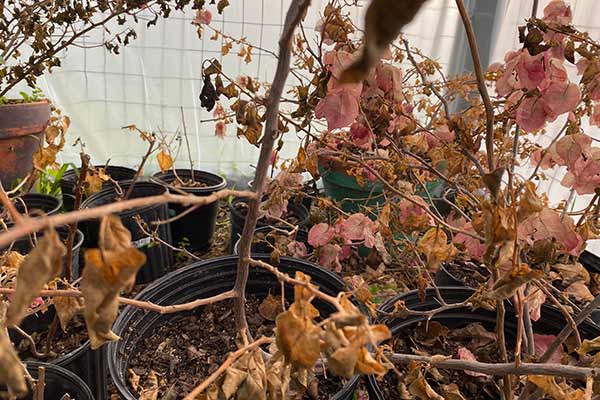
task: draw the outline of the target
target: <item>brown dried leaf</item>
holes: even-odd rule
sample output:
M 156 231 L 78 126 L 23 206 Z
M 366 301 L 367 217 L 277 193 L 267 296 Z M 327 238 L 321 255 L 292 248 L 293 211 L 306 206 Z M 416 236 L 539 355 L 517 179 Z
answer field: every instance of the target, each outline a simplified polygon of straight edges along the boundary
M 164 172 L 170 170 L 173 166 L 173 159 L 171 155 L 166 151 L 164 149 L 160 149 L 162 150 L 157 154 L 157 160 L 159 164 L 159 166 L 162 172 Z
M 592 340 L 586 339 L 582 342 L 581 346 L 577 349 L 577 353 L 581 355 L 600 350 L 600 336 Z
M 557 271 L 560 275 L 562 279 L 562 283 L 567 286 L 573 283 L 578 281 L 582 281 L 587 284 L 591 283 L 590 282 L 590 276 L 589 272 L 585 269 L 581 263 L 577 262 L 571 264 L 554 264 L 552 267 L 553 270 Z
M 274 296 L 270 294 L 261 302 L 258 308 L 259 314 L 265 319 L 271 321 L 275 321 L 278 314 L 283 312 L 282 304 L 281 300 L 281 296 Z
M 502 301 L 506 299 L 511 298 L 522 285 L 536 279 L 540 279 L 542 275 L 542 272 L 538 270 L 533 270 L 526 264 L 521 264 L 519 267 L 508 273 L 495 283 L 491 291 L 484 294 L 484 298 L 489 300 Z
M 303 317 L 291 309 L 277 316 L 276 323 L 276 338 L 278 347 L 285 357 L 287 362 L 307 368 L 312 368 L 316 362 L 320 353 L 319 330 L 310 318 Z
M 580 389 L 574 390 L 565 384 L 558 385 L 554 377 L 550 376 L 533 375 L 528 377 L 528 380 L 533 383 L 541 389 L 551 398 L 555 400 L 584 400 L 586 394 Z
M 584 282 L 578 281 L 580 282 L 575 282 L 568 286 L 565 293 L 579 301 L 586 302 L 593 301 L 595 297 L 593 296 L 588 287 Z
M 409 383 L 408 389 L 411 394 L 417 398 L 421 400 L 444 400 L 444 397 L 439 395 L 429 384 L 426 380 L 423 374 L 420 366 L 415 363 L 411 363 L 410 372 L 407 378 L 407 383 Z
M 23 367 L 19 358 L 7 334 L 6 328 L 3 322 L 6 308 L 6 304 L 0 300 L 0 383 L 6 385 L 10 394 L 17 397 L 23 397 L 28 391 L 24 375 Z
M 445 385 L 441 385 L 442 394 L 445 399 L 448 400 L 466 400 L 460 392 L 459 388 L 457 384 L 451 383 L 453 384 Z
M 92 194 L 96 193 L 102 190 L 103 181 L 100 175 L 90 170 L 85 178 L 85 187 L 86 195 L 88 196 Z
M 285 363 L 285 359 L 280 352 L 277 352 L 268 360 L 266 380 L 267 378 L 267 386 L 269 399 L 274 400 L 284 400 L 288 399 L 288 393 L 290 385 L 291 375 L 291 366 Z
M 49 228 L 38 242 L 37 246 L 29 253 L 18 269 L 16 283 L 16 290 L 11 299 L 11 302 L 7 312 L 7 326 L 16 326 L 20 324 L 32 302 L 48 282 L 59 275 L 62 267 L 62 256 L 66 253 L 66 249 L 55 230 Z
M 417 246 L 418 250 L 426 256 L 428 267 L 432 270 L 437 270 L 441 263 L 456 255 L 458 252 L 456 248 L 450 243 L 448 243 L 448 239 L 446 233 L 441 229 L 436 227 L 428 230 L 419 241 Z
M 83 298 L 77 297 L 64 297 L 60 296 L 54 298 L 54 306 L 56 310 L 56 313 L 59 319 L 62 330 L 66 331 L 69 323 L 74 316 L 82 312 L 84 308 L 84 303 Z
M 107 341 L 118 340 L 118 336 L 113 333 L 111 328 L 118 312 L 118 295 L 123 289 L 130 290 L 135 283 L 135 278 L 138 271 L 146 261 L 145 255 L 131 245 L 129 232 L 122 224 L 119 218 L 115 216 L 107 216 L 102 219 L 99 236 L 99 249 L 91 249 L 85 252 L 85 266 L 82 278 L 81 290 L 85 300 L 85 307 L 84 314 L 92 349 L 96 349 Z
M 266 370 L 260 349 L 254 349 L 238 359 L 227 371 L 223 381 L 222 388 L 225 398 L 232 398 L 235 394 L 235 399 L 240 400 L 266 400 L 267 381 L 266 374 Z
M 140 394 L 139 400 L 157 400 L 158 398 L 159 390 L 158 379 L 155 371 L 151 370 L 147 378 L 147 387 L 143 389 Z
M 519 200 L 519 204 L 517 214 L 518 220 L 521 221 L 525 220 L 529 216 L 541 211 L 544 206 L 544 202 L 537 196 L 535 184 L 530 181 L 526 181 L 524 191 Z

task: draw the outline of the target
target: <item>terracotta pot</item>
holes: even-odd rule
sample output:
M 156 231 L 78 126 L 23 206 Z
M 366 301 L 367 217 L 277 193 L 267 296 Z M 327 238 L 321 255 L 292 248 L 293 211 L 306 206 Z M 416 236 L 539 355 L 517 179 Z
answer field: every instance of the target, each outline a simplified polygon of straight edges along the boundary
M 22 179 L 33 170 L 33 157 L 39 147 L 51 115 L 51 109 L 49 101 L 41 101 L 32 103 L 21 103 L 9 104 L 0 106 L 0 180 L 5 188 L 10 188 L 16 179 Z

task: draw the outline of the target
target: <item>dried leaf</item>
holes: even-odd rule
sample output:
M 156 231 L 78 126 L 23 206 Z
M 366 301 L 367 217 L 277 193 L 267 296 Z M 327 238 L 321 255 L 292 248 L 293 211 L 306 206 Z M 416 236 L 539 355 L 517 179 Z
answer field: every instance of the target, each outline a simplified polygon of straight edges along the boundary
M 577 349 L 577 353 L 581 355 L 582 355 L 600 350 L 600 336 L 592 340 L 586 339 L 582 342 L 581 346 Z
M 557 384 L 555 378 L 551 376 L 532 375 L 528 377 L 528 380 L 533 383 L 541 389 L 551 398 L 555 400 L 584 400 L 585 394 L 581 389 L 574 390 L 566 385 L 561 385 Z
M 129 232 L 122 224 L 119 218 L 115 216 L 107 216 L 102 219 L 99 236 L 99 249 L 91 249 L 85 252 L 85 266 L 82 278 L 81 290 L 85 300 L 85 307 L 84 314 L 92 349 L 97 349 L 107 341 L 118 340 L 118 336 L 113 333 L 111 328 L 118 312 L 118 296 L 121 290 L 125 289 L 129 290 L 134 286 L 136 273 L 146 261 L 145 255 L 131 245 L 131 236 Z
M 268 388 L 269 399 L 276 400 L 287 400 L 291 377 L 291 366 L 285 363 L 285 359 L 280 352 L 277 352 L 268 360 L 266 380 L 267 378 L 267 390 Z
M 428 230 L 418 242 L 418 250 L 426 256 L 428 267 L 434 271 L 438 269 L 441 263 L 456 255 L 458 252 L 456 248 L 450 243 L 448 243 L 448 239 L 446 233 L 441 229 L 436 227 Z
M 60 296 L 54 298 L 54 306 L 56 310 L 56 313 L 59 319 L 61 327 L 66 332 L 69 323 L 74 316 L 82 312 L 84 308 L 84 302 L 82 298 L 78 297 L 64 297 Z
M 3 322 L 6 308 L 5 302 L 0 301 L 0 365 L 2 366 L 0 369 L 0 383 L 5 384 L 7 387 L 10 394 L 17 397 L 23 397 L 28 391 L 28 390 L 25 380 L 23 366 L 7 334 L 6 328 Z
M 238 400 L 251 400 L 255 399 L 262 400 L 266 400 L 266 393 L 267 385 L 266 370 L 260 349 L 254 349 L 241 357 L 227 370 L 221 384 L 221 389 L 225 399 L 234 398 Z
M 519 222 L 524 220 L 529 216 L 539 212 L 543 209 L 544 205 L 541 199 L 537 196 L 536 191 L 535 184 L 530 181 L 526 181 L 525 186 L 524 193 L 520 196 L 518 210 L 517 214 Z
M 579 301 L 586 302 L 593 301 L 595 297 L 593 296 L 588 287 L 584 282 L 578 281 L 580 282 L 575 282 L 568 286 L 565 293 Z
M 171 155 L 163 149 L 161 149 L 161 151 L 157 154 L 157 158 L 161 171 L 164 172 L 170 170 L 173 166 L 173 160 Z
M 440 396 L 429 384 L 426 380 L 422 372 L 421 367 L 414 363 L 411 363 L 409 376 L 407 377 L 407 381 L 409 384 L 408 391 L 419 400 L 444 400 L 444 397 Z
M 37 297 L 39 293 L 50 280 L 60 275 L 62 264 L 62 256 L 66 253 L 66 249 L 59 237 L 57 233 L 54 229 L 47 229 L 43 237 L 38 242 L 37 246 L 30 252 L 18 269 L 16 283 L 16 290 L 11 299 L 11 302 L 7 312 L 7 326 L 16 326 L 20 324 L 33 300 Z
M 319 334 L 320 330 L 312 321 L 320 314 L 311 303 L 313 296 L 310 290 L 297 284 L 294 288 L 294 303 L 290 306 L 289 310 L 278 315 L 276 319 L 276 338 L 277 346 L 285 357 L 286 361 L 295 365 L 305 368 L 312 368 L 319 356 L 320 352 Z M 295 278 L 304 282 L 310 285 L 311 277 L 298 271 Z
M 148 386 L 141 391 L 140 395 L 139 400 L 158 400 L 159 388 L 157 375 L 152 369 L 148 375 L 147 380 Z
M 538 270 L 531 270 L 527 264 L 521 264 L 519 267 L 508 273 L 495 283 L 491 291 L 484 294 L 484 299 L 499 301 L 502 301 L 511 297 L 512 297 L 521 286 L 535 279 L 540 279 L 542 275 L 542 272 Z
M 476 357 L 475 356 L 470 350 L 465 347 L 459 347 L 457 351 L 458 358 L 461 360 L 473 361 L 477 361 Z M 469 375 L 476 377 L 487 377 L 488 375 L 481 373 L 470 371 L 465 371 L 466 374 Z
M 276 333 L 277 345 L 286 358 L 287 362 L 307 368 L 312 368 L 320 355 L 319 330 L 313 322 L 311 318 L 302 317 L 303 312 L 297 313 L 291 309 L 277 316 L 276 323 L 277 330 Z
M 281 296 L 274 296 L 270 294 L 261 302 L 258 308 L 259 314 L 265 319 L 271 321 L 275 321 L 278 314 L 283 312 L 282 304 L 281 300 Z
M 466 400 L 465 398 L 460 392 L 459 388 L 457 384 L 451 383 L 453 384 L 445 385 L 441 385 L 442 395 L 444 396 L 445 400 Z

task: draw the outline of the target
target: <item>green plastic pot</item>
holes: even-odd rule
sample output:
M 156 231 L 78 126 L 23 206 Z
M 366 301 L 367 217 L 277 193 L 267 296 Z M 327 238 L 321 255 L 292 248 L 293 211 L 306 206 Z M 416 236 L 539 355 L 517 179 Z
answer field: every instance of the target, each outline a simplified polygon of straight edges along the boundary
M 344 171 L 339 171 L 324 165 L 320 160 L 318 167 L 323 183 L 324 189 L 326 196 L 339 203 L 343 211 L 350 213 L 355 213 L 361 211 L 361 207 L 365 207 L 375 208 L 385 203 L 385 199 L 383 195 L 384 189 L 383 185 L 379 182 L 372 184 L 368 183 L 363 186 L 360 185 L 354 177 L 347 175 Z M 375 219 L 375 214 L 370 216 Z

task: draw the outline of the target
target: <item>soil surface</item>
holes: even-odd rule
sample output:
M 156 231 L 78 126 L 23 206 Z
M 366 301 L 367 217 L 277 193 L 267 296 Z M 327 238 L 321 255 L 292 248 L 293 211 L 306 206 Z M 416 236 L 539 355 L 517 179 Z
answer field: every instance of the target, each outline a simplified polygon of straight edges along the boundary
M 477 288 L 487 282 L 489 277 L 489 271 L 484 267 L 471 262 L 465 262 L 460 260 L 456 260 L 451 263 L 444 264 L 444 268 L 452 275 L 460 281 L 466 286 L 472 288 Z
M 445 355 L 458 358 L 459 349 L 466 349 L 473 354 L 478 361 L 485 362 L 499 362 L 498 352 L 495 333 L 489 332 L 480 324 L 476 323 L 467 325 L 464 329 L 451 329 L 435 321 L 429 321 L 429 330 L 424 323 L 420 323 L 416 329 L 403 330 L 392 339 L 391 345 L 396 353 L 428 355 Z M 442 385 L 457 384 L 464 398 L 494 400 L 499 398 L 496 381 L 485 376 L 473 376 L 461 371 L 457 371 L 429 368 L 422 370 L 426 381 L 438 394 L 443 395 Z M 398 387 L 405 389 L 408 384 L 407 379 L 409 372 L 407 365 L 400 368 L 403 377 L 399 378 L 392 372 L 386 375 L 379 385 L 385 399 L 394 399 L 400 396 Z
M 48 324 L 42 329 L 36 332 L 27 332 L 35 342 L 38 353 L 43 353 L 46 357 L 39 358 L 35 357 L 31 349 L 30 342 L 15 332 L 11 330 L 11 337 L 15 343 L 20 358 L 24 361 L 50 361 L 73 351 L 85 343 L 88 339 L 87 329 L 82 315 L 76 315 L 70 323 L 65 333 L 61 328 L 59 323 L 56 326 L 50 348 L 51 352 L 46 354 L 47 339 L 50 328 L 50 324 Z
M 158 398 L 181 399 L 221 365 L 229 352 L 236 350 L 235 331 L 232 319 L 232 301 L 225 301 L 192 311 L 185 315 L 178 315 L 155 330 L 153 335 L 140 341 L 132 354 L 129 367 L 129 387 L 135 395 L 148 385 L 150 375 L 157 374 L 159 390 Z M 262 300 L 250 295 L 246 305 L 249 326 L 254 338 L 273 335 L 274 322 L 264 318 L 259 310 Z M 331 378 L 318 386 L 319 397 L 304 397 L 308 399 L 329 399 L 343 387 L 342 380 Z M 132 382 L 139 382 L 136 391 Z

